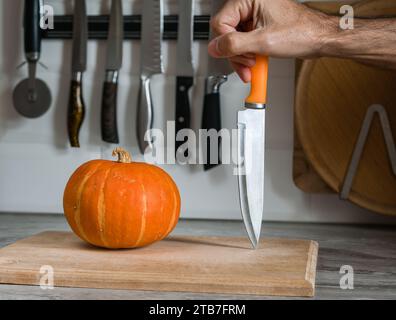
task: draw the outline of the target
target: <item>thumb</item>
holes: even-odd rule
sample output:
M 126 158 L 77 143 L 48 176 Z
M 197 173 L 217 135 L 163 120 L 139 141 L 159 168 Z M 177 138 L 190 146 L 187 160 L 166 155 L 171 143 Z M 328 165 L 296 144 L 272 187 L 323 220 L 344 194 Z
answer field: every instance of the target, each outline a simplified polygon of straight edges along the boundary
M 209 54 L 216 58 L 229 58 L 234 56 L 243 55 L 251 53 L 258 53 L 260 47 L 258 33 L 254 31 L 248 32 L 238 32 L 234 31 L 220 36 L 214 39 L 209 43 L 208 48 Z

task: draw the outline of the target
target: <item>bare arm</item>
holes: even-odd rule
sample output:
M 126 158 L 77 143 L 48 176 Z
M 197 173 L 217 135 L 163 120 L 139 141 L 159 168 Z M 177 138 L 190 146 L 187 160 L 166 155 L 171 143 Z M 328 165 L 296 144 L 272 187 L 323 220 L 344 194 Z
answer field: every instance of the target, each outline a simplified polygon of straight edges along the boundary
M 396 19 L 355 19 L 355 28 L 351 30 L 342 30 L 339 26 L 339 19 L 309 8 L 292 0 L 228 0 L 222 10 L 212 19 L 211 24 L 213 30 L 218 36 L 209 45 L 209 52 L 212 56 L 220 58 L 229 58 L 235 70 L 244 82 L 250 82 L 250 68 L 255 62 L 254 56 L 258 54 L 284 58 L 296 57 L 301 58 L 310 58 L 327 56 L 349 58 L 368 63 L 391 68 L 396 70 Z
M 318 53 L 319 56 L 341 57 L 354 59 L 363 62 L 396 70 L 396 19 L 355 19 L 355 25 L 353 30 L 343 30 L 339 28 L 339 19 L 336 17 L 331 17 L 329 23 L 329 31 L 327 36 L 321 40 L 323 44 Z

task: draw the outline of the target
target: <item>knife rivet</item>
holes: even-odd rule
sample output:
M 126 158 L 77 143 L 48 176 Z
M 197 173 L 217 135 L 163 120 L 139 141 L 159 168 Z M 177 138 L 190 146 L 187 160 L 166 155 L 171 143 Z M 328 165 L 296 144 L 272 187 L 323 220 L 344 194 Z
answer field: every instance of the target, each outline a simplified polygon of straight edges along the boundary
M 185 119 L 183 118 L 185 117 L 179 117 L 178 120 L 180 123 L 183 123 Z
M 180 86 L 180 91 L 183 92 L 185 91 L 185 86 Z

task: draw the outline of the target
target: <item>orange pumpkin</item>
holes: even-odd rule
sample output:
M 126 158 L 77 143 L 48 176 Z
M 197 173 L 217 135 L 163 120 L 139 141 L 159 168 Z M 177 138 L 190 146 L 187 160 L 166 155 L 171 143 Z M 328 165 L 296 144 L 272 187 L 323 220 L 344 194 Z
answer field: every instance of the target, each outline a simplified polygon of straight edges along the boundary
M 74 172 L 67 184 L 64 194 L 64 212 L 71 229 L 82 239 L 96 246 L 108 248 L 128 248 L 141 247 L 163 239 L 172 231 L 178 222 L 180 210 L 180 196 L 177 186 L 169 175 L 158 167 L 149 164 L 132 162 L 129 153 L 120 148 L 113 150 L 113 156 L 118 156 L 118 162 L 103 160 L 95 160 L 85 163 Z

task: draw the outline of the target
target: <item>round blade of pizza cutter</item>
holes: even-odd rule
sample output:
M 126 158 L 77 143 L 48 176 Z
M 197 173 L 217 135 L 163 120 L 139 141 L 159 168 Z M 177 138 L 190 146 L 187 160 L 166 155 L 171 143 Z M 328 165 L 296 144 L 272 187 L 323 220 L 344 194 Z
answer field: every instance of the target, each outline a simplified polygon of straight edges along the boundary
M 37 118 L 41 116 L 47 112 L 51 104 L 51 94 L 49 89 L 45 82 L 39 79 L 29 80 L 30 79 L 25 79 L 18 84 L 13 93 L 13 98 L 14 106 L 18 113 L 25 117 L 30 118 Z M 34 81 L 34 85 L 29 85 L 30 81 Z

